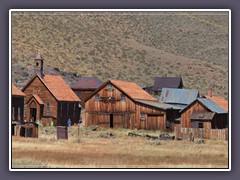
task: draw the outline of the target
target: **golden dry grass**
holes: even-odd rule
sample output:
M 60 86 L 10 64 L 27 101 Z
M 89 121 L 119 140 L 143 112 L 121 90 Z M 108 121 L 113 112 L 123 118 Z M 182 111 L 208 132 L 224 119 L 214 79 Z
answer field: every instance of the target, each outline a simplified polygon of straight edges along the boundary
M 55 135 L 55 129 L 48 128 L 46 133 L 45 128 L 40 131 L 40 135 L 38 139 L 28 138 L 13 137 L 12 146 L 12 164 L 13 168 L 228 168 L 228 143 L 221 141 L 208 141 L 204 144 L 196 144 L 186 141 L 161 141 L 157 140 L 151 141 L 141 137 L 131 137 L 127 136 L 128 130 L 111 130 L 101 129 L 98 131 L 92 131 L 85 128 L 81 128 L 80 138 L 78 140 L 77 132 L 77 128 L 70 128 L 68 140 L 56 140 Z M 107 138 L 106 133 L 109 132 L 113 133 L 113 137 Z M 142 131 L 137 133 L 150 133 L 148 132 Z M 152 132 L 153 135 L 159 132 Z

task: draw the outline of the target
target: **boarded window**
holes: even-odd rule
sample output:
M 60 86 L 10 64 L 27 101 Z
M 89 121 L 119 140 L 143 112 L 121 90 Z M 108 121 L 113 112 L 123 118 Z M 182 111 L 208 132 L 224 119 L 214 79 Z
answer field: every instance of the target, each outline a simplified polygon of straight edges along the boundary
M 107 86 L 108 91 L 112 91 L 112 86 L 113 85 L 109 84 Z
M 94 99 L 96 101 L 100 100 L 99 99 L 99 94 L 95 94 Z
M 46 107 L 46 116 L 50 116 L 50 102 L 47 102 Z
M 20 114 L 21 109 L 22 108 L 18 107 L 18 120 L 20 120 L 21 119 Z
M 15 120 L 15 109 L 16 108 L 12 107 L 12 119 Z
M 142 114 L 141 112 L 140 116 L 140 120 L 144 120 L 142 121 L 146 120 L 146 114 Z
M 126 96 L 123 94 L 121 94 L 121 101 L 125 101 L 126 100 Z

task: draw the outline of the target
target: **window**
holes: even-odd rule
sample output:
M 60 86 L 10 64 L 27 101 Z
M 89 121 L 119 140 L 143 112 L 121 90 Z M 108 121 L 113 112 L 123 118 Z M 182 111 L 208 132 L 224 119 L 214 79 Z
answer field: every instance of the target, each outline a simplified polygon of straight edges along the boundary
M 113 85 L 109 84 L 107 86 L 108 91 L 112 91 L 112 86 Z
M 46 116 L 50 116 L 50 102 L 48 101 L 46 105 Z
M 94 96 L 94 100 L 97 101 L 99 100 L 99 94 L 97 94 Z
M 140 114 L 140 120 L 144 120 L 142 121 L 146 120 L 146 114 Z
M 75 109 L 76 103 L 74 103 L 73 114 L 73 118 L 75 118 Z
M 123 94 L 121 94 L 121 101 L 125 101 L 126 100 L 126 96 Z
M 198 128 L 203 128 L 203 123 L 201 122 L 198 123 Z
M 13 106 L 12 111 L 12 120 L 15 120 L 15 111 L 14 113 L 15 109 Z
M 26 102 L 24 100 L 24 104 L 23 115 L 24 119 L 26 116 Z
M 21 118 L 20 115 L 20 107 L 18 107 L 18 118 L 19 122 Z

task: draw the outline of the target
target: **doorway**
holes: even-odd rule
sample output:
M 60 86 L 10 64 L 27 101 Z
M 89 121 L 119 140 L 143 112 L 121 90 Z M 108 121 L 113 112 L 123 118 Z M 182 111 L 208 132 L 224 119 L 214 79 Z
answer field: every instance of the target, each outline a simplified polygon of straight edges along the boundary
M 30 119 L 31 119 L 35 122 L 36 121 L 37 109 L 35 108 L 30 108 Z
M 110 114 L 110 128 L 113 128 L 113 114 Z

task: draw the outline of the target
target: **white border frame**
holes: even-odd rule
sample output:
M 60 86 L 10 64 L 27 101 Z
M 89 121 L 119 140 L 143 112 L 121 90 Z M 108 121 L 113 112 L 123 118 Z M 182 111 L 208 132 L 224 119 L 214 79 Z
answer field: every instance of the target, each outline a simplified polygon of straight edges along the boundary
M 231 171 L 231 10 L 229 9 L 10 9 L 9 12 L 9 171 Z M 196 168 L 190 169 L 185 168 L 183 169 L 174 168 L 170 169 L 160 169 L 162 168 L 156 169 L 155 168 L 149 169 L 126 169 L 122 168 L 110 169 L 87 169 L 89 168 L 83 169 L 70 169 L 72 168 L 66 169 L 26 169 L 28 168 L 20 169 L 12 169 L 11 165 L 12 163 L 12 158 L 11 153 L 12 149 L 11 132 L 11 110 L 12 104 L 11 95 L 12 83 L 11 85 L 12 69 L 12 54 L 11 47 L 12 49 L 11 36 L 12 31 L 11 26 L 11 22 L 12 24 L 11 18 L 12 12 L 30 12 L 32 11 L 39 12 L 50 11 L 59 12 L 63 11 L 67 11 L 80 12 L 78 11 L 87 12 L 154 12 L 158 11 L 167 12 L 165 11 L 174 12 L 204 12 L 215 11 L 220 12 L 225 11 L 229 13 L 229 25 L 228 29 L 229 37 L 229 61 L 228 72 L 229 70 L 228 82 L 229 90 L 228 88 L 229 98 L 229 138 L 228 145 L 229 143 L 228 155 L 229 155 L 228 159 L 229 169 L 212 169 L 204 168 L 200 169 Z

